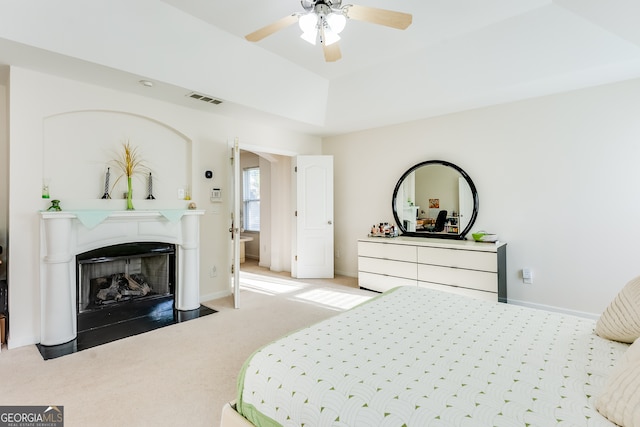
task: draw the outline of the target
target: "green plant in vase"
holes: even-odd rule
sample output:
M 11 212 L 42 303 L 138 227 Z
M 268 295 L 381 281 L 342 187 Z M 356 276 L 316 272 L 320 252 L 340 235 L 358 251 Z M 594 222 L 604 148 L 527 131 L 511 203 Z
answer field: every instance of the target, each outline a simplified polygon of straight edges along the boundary
M 118 177 L 114 183 L 114 187 L 121 178 L 126 176 L 127 180 L 127 210 L 135 210 L 132 201 L 132 178 L 134 174 L 145 174 L 148 170 L 139 157 L 136 147 L 132 147 L 129 141 L 125 143 L 123 143 L 123 150 L 120 156 L 113 161 L 122 172 L 122 174 Z

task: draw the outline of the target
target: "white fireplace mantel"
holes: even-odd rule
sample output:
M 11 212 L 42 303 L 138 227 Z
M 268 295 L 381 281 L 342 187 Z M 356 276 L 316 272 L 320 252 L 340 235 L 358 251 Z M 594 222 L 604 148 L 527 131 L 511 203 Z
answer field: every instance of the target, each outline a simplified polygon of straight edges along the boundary
M 162 242 L 175 244 L 177 251 L 177 280 L 175 294 L 175 307 L 179 310 L 191 310 L 199 308 L 199 217 L 204 214 L 202 210 L 78 211 L 41 211 L 40 275 L 41 293 L 41 345 L 56 345 L 71 341 L 77 337 L 76 308 L 76 276 L 75 255 L 102 247 L 131 242 Z

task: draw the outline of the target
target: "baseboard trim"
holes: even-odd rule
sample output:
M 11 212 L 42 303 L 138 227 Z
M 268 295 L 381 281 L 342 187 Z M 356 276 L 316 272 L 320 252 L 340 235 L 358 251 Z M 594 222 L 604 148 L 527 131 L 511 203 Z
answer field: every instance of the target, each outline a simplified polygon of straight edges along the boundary
M 34 345 L 40 342 L 39 337 L 28 337 L 20 339 L 12 339 L 8 335 L 6 346 L 7 350 L 9 350 L 29 345 Z
M 517 300 L 512 299 L 508 298 L 508 303 L 511 304 L 517 305 L 549 311 L 572 315 L 579 317 L 586 318 L 593 320 L 597 320 L 600 316 L 599 314 L 590 313 L 581 311 L 573 310 L 568 309 L 555 306 L 533 303 L 525 301 Z
M 334 271 L 335 275 L 338 275 L 346 277 L 357 278 L 357 274 L 358 273 L 354 274 L 351 272 L 344 271 L 340 270 L 336 270 Z
M 230 290 L 226 291 L 220 291 L 212 293 L 200 295 L 200 303 L 209 301 L 226 297 L 232 294 Z

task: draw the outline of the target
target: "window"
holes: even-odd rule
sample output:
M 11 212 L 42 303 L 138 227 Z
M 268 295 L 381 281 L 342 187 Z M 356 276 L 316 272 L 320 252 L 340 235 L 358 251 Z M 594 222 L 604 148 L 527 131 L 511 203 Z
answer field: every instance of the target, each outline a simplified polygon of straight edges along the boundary
M 260 170 L 257 166 L 253 168 L 248 168 L 243 170 L 243 228 L 248 231 L 260 231 Z

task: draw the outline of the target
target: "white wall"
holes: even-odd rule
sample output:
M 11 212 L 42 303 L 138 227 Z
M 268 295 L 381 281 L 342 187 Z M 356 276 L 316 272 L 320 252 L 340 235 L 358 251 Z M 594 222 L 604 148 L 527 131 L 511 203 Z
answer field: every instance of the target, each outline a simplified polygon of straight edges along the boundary
M 200 18 L 186 14 L 163 2 L 154 0 L 94 0 L 90 2 L 82 0 L 58 0 L 54 2 L 3 2 L 0 17 L 0 39 L 14 42 L 126 72 L 158 82 L 164 82 L 220 98 L 233 103 L 311 124 L 320 125 L 324 122 L 329 83 L 326 79 L 273 54 L 256 45 L 210 25 Z
M 256 126 L 241 119 L 234 120 L 141 97 L 14 67 L 11 71 L 9 91 L 9 213 L 8 217 L 10 245 L 8 251 L 11 255 L 8 268 L 10 308 L 10 324 L 9 347 L 15 347 L 39 342 L 40 306 L 39 273 L 39 225 L 37 212 L 50 204 L 41 198 L 44 128 L 45 118 L 74 111 L 116 111 L 144 117 L 160 123 L 182 134 L 191 142 L 192 158 L 191 184 L 193 201 L 206 212 L 201 221 L 200 293 L 203 300 L 229 294 L 229 217 L 230 173 L 228 141 L 236 137 L 253 145 L 300 154 L 319 154 L 321 146 L 318 138 L 283 131 L 274 127 L 268 128 Z M 224 203 L 209 203 L 209 191 L 212 186 L 223 188 Z M 150 158 L 151 162 L 162 163 L 171 162 L 170 155 L 158 149 Z M 72 152 L 62 139 L 57 138 L 51 143 L 60 144 L 60 151 Z M 213 180 L 205 179 L 204 170 L 214 170 L 216 174 Z M 93 206 L 96 199 L 86 199 L 87 206 Z M 209 274 L 214 265 L 218 274 Z M 69 135 L 73 135 L 75 129 L 68 129 Z M 69 194 L 66 188 L 59 191 Z M 88 160 L 77 158 L 82 163 Z M 75 200 L 74 205 L 82 203 Z
M 482 229 L 497 233 L 502 241 L 507 242 L 508 300 L 595 314 L 599 314 L 628 280 L 640 274 L 637 246 L 640 236 L 640 198 L 638 188 L 640 184 L 640 79 L 626 82 L 481 109 L 324 139 L 323 154 L 334 154 L 336 227 L 336 272 L 357 276 L 357 239 L 365 236 L 372 223 L 393 220 L 391 205 L 392 192 L 399 177 L 414 164 L 430 159 L 447 160 L 461 167 L 471 176 L 479 192 L 479 215 L 473 230 Z M 530 286 L 522 283 L 520 271 L 524 266 L 533 269 L 534 281 Z

